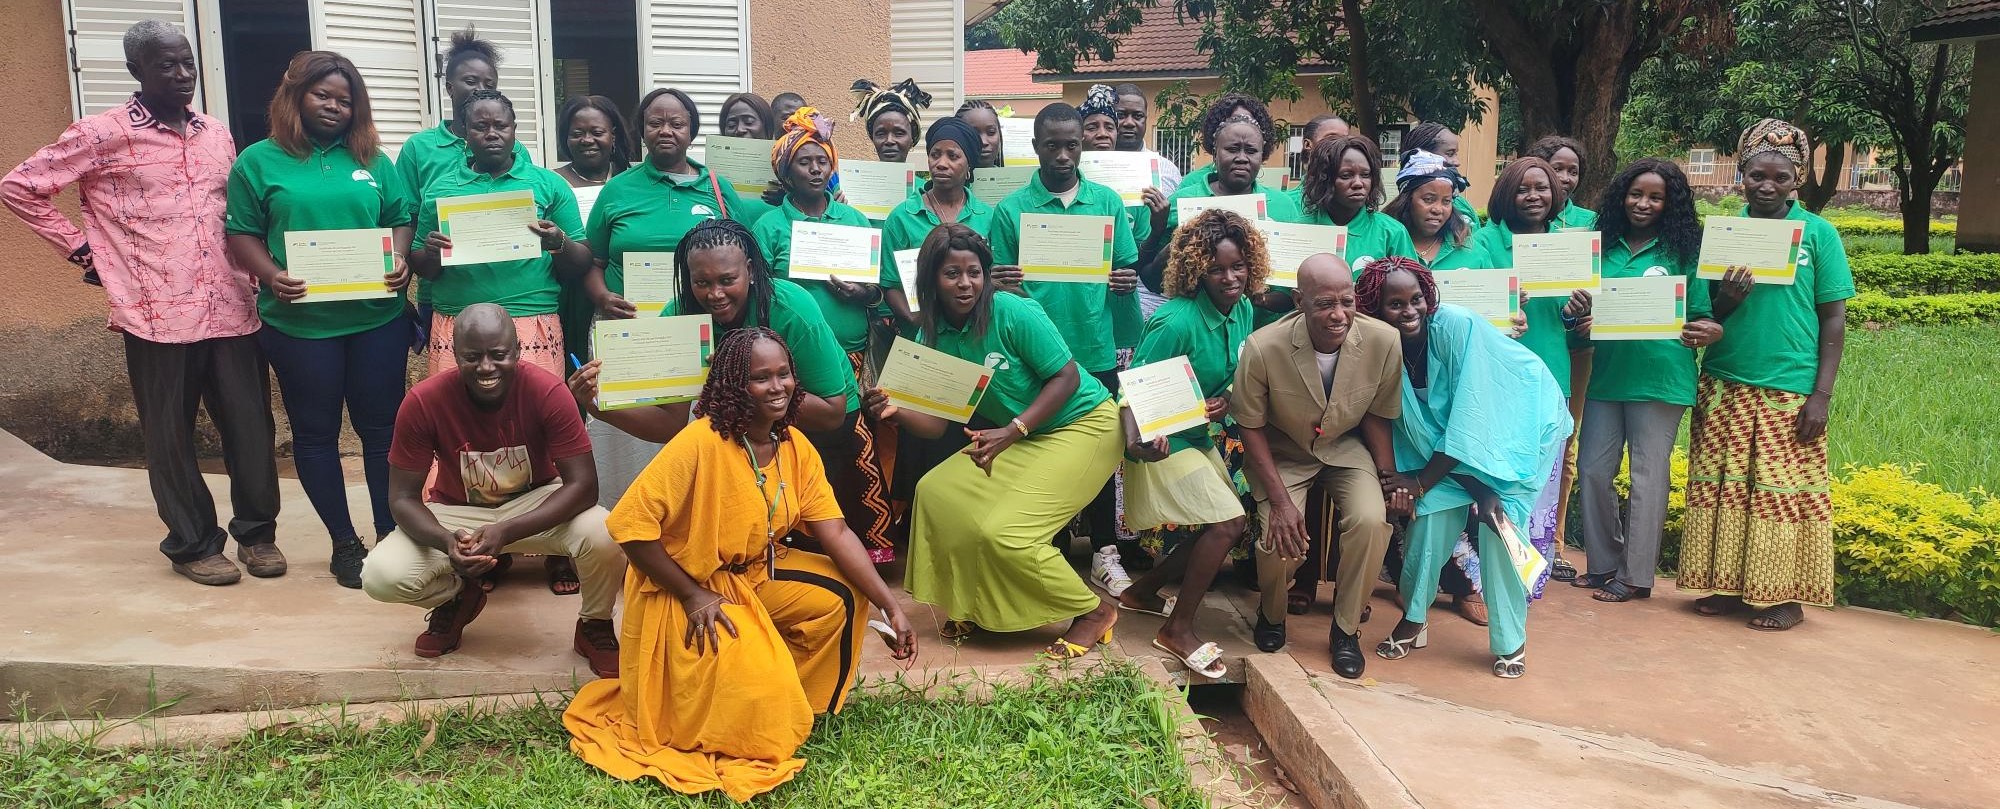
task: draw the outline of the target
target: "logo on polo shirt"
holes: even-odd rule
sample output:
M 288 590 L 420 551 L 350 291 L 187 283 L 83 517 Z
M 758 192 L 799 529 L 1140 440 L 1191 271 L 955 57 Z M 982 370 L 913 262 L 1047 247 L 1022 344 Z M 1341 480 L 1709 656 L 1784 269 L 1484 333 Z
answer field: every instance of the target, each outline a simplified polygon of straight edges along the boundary
M 716 218 L 717 212 L 704 204 L 696 203 L 690 208 L 690 213 L 697 216 L 701 216 L 709 218 Z
M 370 172 L 365 169 L 357 169 L 351 174 L 351 179 L 360 182 L 366 182 L 372 187 L 380 188 Z
M 1011 365 L 1007 357 L 1003 354 L 996 351 L 988 354 L 983 363 L 985 367 L 991 370 L 1011 370 Z
M 1669 275 L 1668 269 L 1663 266 L 1655 265 L 1646 269 L 1642 274 L 1645 277 L 1657 277 Z

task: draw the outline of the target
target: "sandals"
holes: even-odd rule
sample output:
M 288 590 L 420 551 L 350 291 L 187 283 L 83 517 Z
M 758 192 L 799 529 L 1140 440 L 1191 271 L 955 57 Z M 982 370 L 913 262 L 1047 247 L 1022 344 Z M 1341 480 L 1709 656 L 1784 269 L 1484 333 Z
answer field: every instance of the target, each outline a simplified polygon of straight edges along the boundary
M 1113 631 L 1116 621 L 1116 614 L 1114 610 L 1112 621 L 1093 645 L 1088 647 L 1070 642 L 1064 637 L 1059 637 L 1043 650 L 1042 654 L 1054 660 L 1069 660 L 1085 656 L 1097 645 L 1110 644 L 1113 640 Z
M 1693 606 L 1694 611 L 1703 616 L 1719 616 L 1737 612 L 1746 608 L 1739 595 L 1715 594 L 1696 599 Z
M 939 633 L 942 638 L 949 640 L 959 640 L 974 634 L 978 628 L 976 624 L 969 620 L 947 620 L 939 627 Z
M 1635 587 L 1614 579 L 1599 589 L 1592 597 L 1596 601 L 1608 603 L 1622 603 L 1637 599 L 1649 599 L 1651 595 L 1651 587 Z
M 1175 595 L 1164 598 L 1162 607 L 1157 611 L 1146 607 L 1129 605 L 1124 602 L 1122 597 L 1113 599 L 1119 609 L 1161 617 L 1169 617 L 1176 607 L 1178 599 Z
M 1475 593 L 1467 596 L 1454 596 L 1454 606 L 1457 612 L 1468 621 L 1479 626 L 1488 626 L 1489 618 L 1482 595 Z
M 1505 679 L 1519 679 L 1525 674 L 1525 650 L 1524 648 L 1511 655 L 1498 656 L 1493 666 L 1493 673 L 1498 677 Z
M 1152 643 L 1153 647 L 1175 657 L 1185 665 L 1189 671 L 1209 679 L 1216 679 L 1225 675 L 1228 669 L 1220 660 L 1224 650 L 1217 644 L 1212 642 L 1205 642 L 1193 652 L 1183 656 L 1171 649 L 1156 638 Z
M 580 579 L 572 561 L 569 557 L 549 555 L 543 558 L 544 570 L 549 590 L 554 594 L 559 596 L 580 595 Z
M 1798 602 L 1788 602 L 1759 610 L 1747 624 L 1751 629 L 1767 632 L 1782 632 L 1795 627 L 1804 621 L 1803 607 Z
M 1555 580 L 1568 582 L 1577 579 L 1579 573 L 1574 566 L 1559 555 L 1552 564 L 1550 571 L 1550 577 Z
M 1576 576 L 1570 585 L 1577 588 L 1592 589 L 1600 589 L 1605 587 L 1616 580 L 1616 572 L 1611 573 L 1593 573 Z
M 1396 639 L 1393 634 L 1379 643 L 1375 650 L 1376 654 L 1380 657 L 1387 660 L 1400 660 L 1410 655 L 1414 649 L 1421 649 L 1427 646 L 1427 636 L 1428 626 L 1424 625 L 1414 637 L 1407 639 Z
M 490 593 L 499 586 L 505 573 L 511 568 L 514 560 L 514 554 L 501 554 L 494 567 L 487 572 L 477 577 L 476 582 L 481 592 Z

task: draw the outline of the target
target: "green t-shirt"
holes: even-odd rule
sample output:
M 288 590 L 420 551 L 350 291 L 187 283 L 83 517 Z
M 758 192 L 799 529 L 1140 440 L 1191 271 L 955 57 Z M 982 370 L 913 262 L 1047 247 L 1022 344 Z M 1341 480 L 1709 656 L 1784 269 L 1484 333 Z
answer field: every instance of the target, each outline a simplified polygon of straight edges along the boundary
M 1810 396 L 1817 376 L 1819 328 L 1817 305 L 1854 297 L 1855 289 L 1847 255 L 1837 229 L 1828 222 L 1793 201 L 1785 219 L 1805 222 L 1795 282 L 1791 285 L 1758 284 L 1726 321 L 1723 339 L 1706 349 L 1703 372 L 1730 381 Z M 1747 208 L 1738 216 L 1748 216 Z
M 1266 218 L 1281 222 L 1302 222 L 1304 216 L 1293 197 L 1286 192 L 1261 184 L 1255 184 L 1249 193 L 1261 194 L 1266 199 Z M 1178 228 L 1178 202 L 1182 199 L 1204 198 L 1217 196 L 1206 180 L 1214 173 L 1209 169 L 1199 183 L 1184 182 L 1170 198 L 1167 211 L 1166 233 L 1170 238 L 1173 231 Z
M 468 306 L 479 303 L 501 304 L 513 318 L 556 313 L 560 286 L 555 276 L 553 254 L 537 249 L 533 257 L 512 261 L 442 267 L 440 275 L 429 282 L 436 311 L 454 316 Z M 424 191 L 424 199 L 433 202 L 444 198 L 509 191 L 532 191 L 538 218 L 552 222 L 574 240 L 584 240 L 584 230 L 573 190 L 561 176 L 516 156 L 512 167 L 496 177 L 464 166 L 438 175 Z M 420 245 L 438 226 L 436 204 L 427 204 L 419 210 L 415 241 Z
M 1198 167 L 1184 175 L 1179 185 L 1169 193 L 1170 197 L 1179 193 L 1181 189 L 1193 187 L 1203 189 L 1207 188 L 1209 178 L 1214 174 L 1214 166 L 1212 162 Z
M 796 283 L 773 277 L 770 311 L 763 314 L 752 309 L 745 317 L 744 327 L 766 326 L 779 334 L 792 354 L 797 378 L 806 392 L 823 397 L 846 396 L 845 412 L 852 413 L 860 408 L 860 396 L 853 366 L 822 318 L 810 294 Z M 680 314 L 678 301 L 669 301 L 660 316 L 672 316 Z M 716 335 L 717 345 L 726 333 Z
M 1011 293 L 997 292 L 991 296 L 992 309 L 986 334 L 976 339 L 967 329 L 952 326 L 944 317 L 936 320 L 938 332 L 929 342 L 935 349 L 988 368 L 992 377 L 975 413 L 992 423 L 1005 426 L 1027 409 L 1041 393 L 1045 383 L 1072 362 L 1072 355 L 1050 317 L 1036 303 Z M 1043 435 L 1071 424 L 1110 398 L 1105 388 L 1089 373 L 1079 373 L 1078 388 L 1054 416 L 1033 428 L 1031 435 Z
M 818 217 L 807 216 L 786 198 L 775 211 L 757 222 L 751 230 L 763 252 L 768 267 L 773 277 L 789 279 L 792 222 L 804 221 L 862 227 L 870 227 L 869 219 L 856 209 L 836 200 L 829 200 L 825 213 Z M 850 352 L 866 350 L 869 330 L 869 309 L 858 303 L 843 302 L 833 294 L 831 286 L 823 281 L 810 280 L 796 282 L 810 294 L 843 350 Z
M 403 227 L 409 224 L 411 200 L 387 157 L 378 153 L 364 167 L 341 143 L 328 147 L 314 146 L 307 156 L 295 157 L 269 138 L 246 148 L 233 164 L 227 184 L 226 232 L 262 238 L 279 268 L 287 267 L 286 233 L 292 231 Z M 362 332 L 385 325 L 405 311 L 405 295 L 362 300 L 314 302 L 310 296 L 294 304 L 281 301 L 267 288 L 259 288 L 258 309 L 263 321 L 288 336 L 305 339 L 323 339 Z
M 1633 402 L 1649 401 L 1691 406 L 1695 403 L 1697 369 L 1695 351 L 1676 339 L 1595 341 L 1587 398 L 1602 401 Z M 1656 239 L 1635 254 L 1624 240 L 1609 246 L 1604 255 L 1602 273 L 1606 279 L 1672 275 L 1682 277 L 1688 283 L 1686 318 L 1691 321 L 1713 316 L 1707 282 L 1696 279 L 1697 255 L 1674 256 Z
M 1218 311 L 1205 292 L 1197 291 L 1194 295 L 1171 299 L 1161 305 L 1146 322 L 1144 336 L 1131 361 L 1135 367 L 1186 355 L 1205 399 L 1224 395 L 1233 381 L 1241 347 L 1253 329 L 1254 308 L 1246 295 L 1226 314 Z M 1204 425 L 1169 436 L 1169 452 L 1188 448 L 1207 449 L 1213 446 L 1208 427 Z
M 1128 268 L 1137 263 L 1138 254 L 1129 217 L 1119 195 L 1107 187 L 1079 178 L 1074 201 L 1068 208 L 1044 187 L 1038 171 L 1026 186 L 1009 195 L 997 206 L 990 241 L 996 265 L 1018 264 L 1021 215 L 1027 213 L 1109 216 L 1113 219 L 1113 268 Z M 1116 367 L 1116 349 L 1110 315 L 1108 284 L 1053 282 L 1026 282 L 1023 286 L 1028 295 L 1036 300 L 1057 328 L 1082 370 L 1096 374 Z
M 1555 217 L 1552 224 L 1562 230 L 1591 230 L 1596 229 L 1598 217 L 1596 212 L 1576 205 L 1573 200 L 1566 200 L 1566 205 Z
M 439 126 L 417 132 L 405 141 L 395 161 L 395 169 L 414 205 L 408 224 L 414 224 L 417 210 L 430 205 L 430 201 L 421 195 L 439 175 L 467 164 L 470 154 L 464 139 L 451 131 L 451 121 L 444 121 Z M 415 279 L 419 300 L 424 303 L 432 303 L 431 282 Z M 526 147 L 517 140 L 514 151 L 517 162 L 534 162 Z
M 1364 208 L 1345 226 L 1347 230 L 1347 242 L 1343 257 L 1349 264 L 1356 278 L 1374 259 L 1392 256 L 1417 257 L 1416 250 L 1405 225 L 1393 217 L 1375 210 Z M 1300 223 L 1328 226 L 1336 224 L 1327 213 L 1304 202 L 1302 186 L 1289 193 L 1295 206 L 1301 213 Z
M 943 223 L 938 215 L 926 207 L 922 194 L 916 194 L 898 205 L 882 223 L 881 285 L 885 289 L 902 290 L 903 279 L 894 259 L 895 252 L 918 249 L 935 228 Z M 956 221 L 984 237 L 990 238 L 995 209 L 992 205 L 968 195 Z
M 1475 232 L 1482 227 L 1483 221 L 1471 202 L 1461 194 L 1454 194 L 1452 203 L 1455 211 L 1462 217 L 1468 232 Z
M 680 181 L 660 171 L 649 161 L 643 161 L 608 181 L 603 187 L 586 226 L 587 237 L 597 258 L 605 261 L 604 277 L 607 288 L 615 294 L 624 294 L 622 260 L 627 252 L 674 252 L 682 237 L 702 221 L 725 216 L 738 219 L 745 207 L 727 181 L 711 174 L 703 165 L 689 161 L 696 170 L 694 178 Z
M 1561 311 L 1568 301 L 1567 297 L 1539 297 L 1530 299 L 1524 309 L 1529 330 L 1519 340 L 1542 360 L 1567 398 L 1571 395 L 1571 365 L 1568 335 L 1561 322 Z M 1513 248 L 1514 234 L 1504 222 L 1495 221 L 1481 228 L 1475 236 L 1474 245 L 1490 259 L 1491 269 L 1513 268 Z
M 1443 241 L 1436 256 L 1427 262 L 1420 256 L 1416 256 L 1417 260 L 1433 271 L 1444 271 L 1462 269 L 1495 269 L 1492 261 L 1478 245 L 1477 232 L 1468 235 L 1464 244 L 1454 244 L 1448 239 Z

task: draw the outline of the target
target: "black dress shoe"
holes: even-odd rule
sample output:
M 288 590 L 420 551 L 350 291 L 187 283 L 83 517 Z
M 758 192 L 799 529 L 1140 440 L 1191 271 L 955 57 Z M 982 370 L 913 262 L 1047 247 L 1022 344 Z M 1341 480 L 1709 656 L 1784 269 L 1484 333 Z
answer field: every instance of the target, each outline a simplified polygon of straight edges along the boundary
M 1255 644 L 1260 651 L 1269 653 L 1278 651 L 1284 647 L 1287 643 L 1285 624 L 1273 624 L 1266 621 L 1259 609 L 1253 633 L 1253 637 Z
M 1357 634 L 1349 634 L 1341 632 L 1336 625 L 1331 634 L 1330 640 L 1332 668 L 1340 676 L 1347 679 L 1358 679 L 1365 671 L 1365 660 Z

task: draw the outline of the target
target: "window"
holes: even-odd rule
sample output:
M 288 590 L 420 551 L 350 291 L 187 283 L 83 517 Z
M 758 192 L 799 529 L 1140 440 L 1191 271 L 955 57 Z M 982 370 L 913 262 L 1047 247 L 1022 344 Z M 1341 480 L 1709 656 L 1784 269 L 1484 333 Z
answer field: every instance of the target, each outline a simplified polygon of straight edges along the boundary
M 1709 174 L 1715 171 L 1716 149 L 1690 149 L 1688 157 L 1688 174 Z

